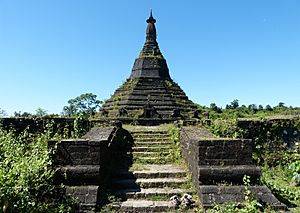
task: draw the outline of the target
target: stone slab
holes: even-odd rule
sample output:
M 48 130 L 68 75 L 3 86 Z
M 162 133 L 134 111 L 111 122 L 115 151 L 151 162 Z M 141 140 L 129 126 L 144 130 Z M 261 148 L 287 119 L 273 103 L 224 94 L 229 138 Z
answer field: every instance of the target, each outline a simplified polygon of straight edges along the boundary
M 242 202 L 245 198 L 245 186 L 242 185 L 238 186 L 227 186 L 207 185 L 199 185 L 199 195 L 201 203 L 204 208 L 211 208 L 215 205 L 230 202 Z M 260 203 L 263 205 L 267 205 L 271 207 L 276 210 L 286 210 L 287 207 L 276 198 L 269 189 L 265 186 L 250 186 L 251 191 L 258 201 Z

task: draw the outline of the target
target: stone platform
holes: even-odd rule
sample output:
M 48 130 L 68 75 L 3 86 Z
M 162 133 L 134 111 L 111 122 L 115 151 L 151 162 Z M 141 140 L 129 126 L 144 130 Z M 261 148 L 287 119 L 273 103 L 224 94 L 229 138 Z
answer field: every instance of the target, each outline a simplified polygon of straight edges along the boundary
M 261 173 L 260 168 L 254 165 L 252 161 L 252 140 L 243 139 L 216 138 L 204 128 L 193 126 L 195 127 L 181 127 L 181 141 L 183 156 L 187 163 L 192 174 L 194 184 L 198 187 L 198 192 L 203 208 L 210 208 L 217 204 L 220 204 L 230 202 L 242 202 L 245 198 L 245 190 L 246 186 L 243 185 L 243 178 L 245 175 L 249 176 L 251 182 L 249 188 L 258 202 L 265 206 L 269 206 L 275 210 L 286 210 L 287 206 L 279 201 L 266 186 L 260 184 L 259 180 Z

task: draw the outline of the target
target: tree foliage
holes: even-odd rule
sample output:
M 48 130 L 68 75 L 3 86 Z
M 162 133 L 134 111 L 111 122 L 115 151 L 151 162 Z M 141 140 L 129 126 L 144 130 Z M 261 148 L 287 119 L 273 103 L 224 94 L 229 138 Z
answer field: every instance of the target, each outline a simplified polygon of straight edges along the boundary
M 88 117 L 92 115 L 100 109 L 100 104 L 103 103 L 99 100 L 97 100 L 97 96 L 95 94 L 91 93 L 84 93 L 86 94 L 81 94 L 81 95 L 73 99 L 70 99 L 68 102 L 69 105 L 68 106 L 64 106 L 63 111 L 63 115 L 68 116 L 77 116 L 82 115 L 86 117 Z
M 35 116 L 39 117 L 43 117 L 47 116 L 47 110 L 43 109 L 39 107 L 39 108 L 36 109 L 36 111 Z
M 236 99 L 226 105 L 226 107 L 222 109 L 222 107 L 217 106 L 216 103 L 212 103 L 207 107 L 198 105 L 198 109 L 209 114 L 210 119 L 225 119 L 248 118 L 262 118 L 267 117 L 296 116 L 300 116 L 300 108 L 298 107 L 287 107 L 281 102 L 277 105 L 273 107 L 272 106 L 268 104 L 264 106 L 260 104 L 249 104 L 248 106 L 244 105 L 239 105 L 238 100 Z
M 15 110 L 14 115 L 14 117 L 32 117 L 33 115 L 31 113 L 27 112 L 20 112 L 22 111 L 16 112 Z
M 226 109 L 235 109 L 239 107 L 239 103 L 237 99 L 233 100 L 229 105 L 226 105 Z
M 7 116 L 7 114 L 4 109 L 3 111 L 0 107 L 0 118 L 3 117 Z

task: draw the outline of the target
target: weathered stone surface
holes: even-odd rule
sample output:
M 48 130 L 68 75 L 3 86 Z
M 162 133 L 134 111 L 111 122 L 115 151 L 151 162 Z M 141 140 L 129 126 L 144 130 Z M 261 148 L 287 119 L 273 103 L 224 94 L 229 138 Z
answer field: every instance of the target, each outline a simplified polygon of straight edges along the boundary
M 197 142 L 197 144 L 199 151 L 199 162 L 198 160 L 199 165 L 248 165 L 252 164 L 252 144 L 251 140 L 243 139 L 219 139 L 203 139 Z
M 56 165 L 100 165 L 100 153 L 99 151 L 100 147 L 100 143 L 91 143 L 87 140 L 83 139 L 68 139 L 70 140 L 54 141 L 50 141 L 48 142 L 49 146 L 53 146 L 57 143 L 57 148 L 56 152 L 54 156 L 54 161 Z
M 165 142 L 166 143 L 170 144 L 170 136 L 167 129 L 162 127 L 131 126 L 127 128 L 133 136 L 135 150 L 133 150 L 133 154 L 135 162 L 130 170 L 126 167 L 119 167 L 119 169 L 114 172 L 111 184 L 110 193 L 121 199 L 121 201 L 114 204 L 114 207 L 117 212 L 166 212 L 171 211 L 175 208 L 174 204 L 170 202 L 170 197 L 176 195 L 181 196 L 186 193 L 194 193 L 193 190 L 185 188 L 189 181 L 187 175 L 185 168 L 178 165 L 174 164 L 174 160 L 170 159 L 171 163 L 165 164 L 166 157 L 163 157 L 164 162 L 159 162 L 161 151 L 158 147 L 164 147 Z M 144 150 L 144 155 L 149 155 L 149 153 L 157 153 L 150 158 L 152 159 L 154 164 L 136 163 L 141 160 L 144 162 L 146 157 L 142 157 L 142 155 L 135 155 L 136 150 Z M 155 149 L 147 149 L 155 143 Z M 162 201 L 154 201 L 158 195 Z M 138 144 L 135 143 L 139 140 Z
M 217 138 L 213 134 L 206 129 L 202 127 L 198 127 L 192 126 L 194 127 L 188 127 L 185 126 L 181 127 L 181 133 L 183 137 L 189 136 L 188 137 L 191 139 L 195 140 L 199 140 L 209 138 Z
M 57 149 L 53 157 L 55 166 L 58 168 L 55 178 L 57 184 L 63 183 L 67 185 L 65 193 L 78 199 L 80 203 L 78 212 L 96 212 L 97 208 L 105 199 L 105 187 L 110 176 L 112 170 L 115 166 L 116 161 L 118 162 L 119 157 L 128 151 L 123 149 L 132 143 L 132 139 L 128 132 L 120 127 L 122 126 L 116 123 L 115 127 L 96 127 L 86 134 L 83 139 L 73 139 L 58 141 L 48 141 L 49 148 L 57 145 Z
M 120 211 L 125 212 L 161 212 L 168 211 L 174 209 L 175 209 L 175 205 L 172 202 L 168 201 L 158 201 L 140 200 L 128 200 L 124 202 L 123 202 L 120 207 L 119 206 Z
M 126 189 L 113 192 L 119 197 L 121 196 L 125 196 L 129 199 L 133 199 L 131 198 L 138 199 L 149 198 L 149 199 L 154 196 L 163 196 L 170 197 L 174 195 L 179 195 L 187 193 L 193 193 L 193 191 L 192 190 L 177 188 L 173 188 L 166 187 L 162 188 L 151 188 L 131 189 Z
M 212 184 L 213 182 L 228 181 L 226 182 L 242 183 L 242 182 L 244 175 L 250 176 L 253 182 L 259 178 L 261 174 L 261 171 L 259 167 L 252 165 L 241 165 L 219 166 L 212 166 L 202 165 L 200 166 L 199 167 L 199 181 L 203 184 Z
M 90 185 L 88 186 L 66 186 L 66 194 L 75 198 L 79 200 L 80 204 L 78 211 L 79 212 L 87 210 L 87 211 L 92 212 L 96 212 L 97 205 L 98 195 L 100 189 L 99 186 L 96 186 Z
M 211 208 L 216 204 L 220 204 L 228 202 L 242 202 L 245 198 L 245 186 L 242 185 L 238 186 L 227 186 L 207 185 L 200 185 L 199 189 L 200 193 L 200 197 L 203 207 L 207 208 Z M 287 206 L 278 201 L 277 199 L 272 193 L 266 186 L 250 186 L 251 191 L 258 201 L 258 202 L 262 204 L 266 204 L 270 205 L 273 209 L 280 210 L 285 210 Z
M 112 182 L 112 187 L 116 189 L 133 188 L 141 188 L 139 187 L 148 188 L 169 187 L 179 187 L 187 182 L 187 179 L 185 178 L 171 178 L 167 177 L 169 178 L 148 178 L 128 179 L 113 179 Z
M 140 114 L 148 100 L 152 106 L 157 110 L 158 114 L 162 116 L 162 118 L 172 118 L 172 114 L 174 113 L 174 110 L 179 110 L 184 118 L 188 117 L 191 112 L 197 108 L 187 97 L 180 87 L 171 80 L 154 79 L 144 78 L 137 78 L 139 79 L 129 80 L 122 85 L 121 87 L 123 91 L 117 90 L 111 98 L 104 103 L 103 108 L 109 112 L 109 117 L 114 117 L 118 116 L 119 112 L 119 108 L 125 108 L 129 116 L 142 115 Z M 132 85 L 130 89 L 128 89 L 128 85 Z M 133 84 L 129 82 L 136 82 Z
M 87 134 L 82 137 L 82 138 L 87 139 L 91 141 L 109 141 L 111 136 L 112 136 L 112 132 L 115 130 L 113 126 L 110 126 L 106 127 L 95 127 L 90 130 Z
M 146 37 L 146 41 L 142 50 L 139 56 L 135 61 L 132 71 L 131 76 L 131 78 L 151 78 L 170 79 L 169 71 L 167 65 L 166 61 L 163 57 L 159 49 L 158 44 L 156 40 L 156 31 L 155 24 L 156 20 L 151 15 L 147 21 Z
M 171 177 L 175 178 L 184 177 L 186 176 L 186 172 L 181 168 L 175 166 L 174 164 L 158 165 L 152 164 L 154 165 L 146 165 L 142 167 L 147 169 L 145 170 L 138 170 L 131 172 L 126 171 L 118 173 L 117 176 L 120 177 L 127 179 L 128 178 L 164 178 Z
M 204 130 L 196 127 L 183 127 L 181 130 L 180 138 L 183 156 L 188 165 L 192 175 L 193 181 L 199 190 L 198 192 L 203 208 L 210 208 L 217 204 L 228 202 L 240 202 L 244 200 L 245 186 L 241 186 L 244 175 L 247 175 L 251 177 L 252 184 L 258 183 L 257 181 L 261 174 L 259 168 L 252 164 L 252 144 L 251 140 L 240 139 L 214 138 Z M 253 185 L 255 186 L 251 186 L 251 190 L 256 196 L 259 202 L 270 206 L 275 209 L 284 209 L 287 207 L 277 200 L 277 199 L 266 186 Z M 214 185 L 225 181 L 235 185 L 236 186 L 226 186 Z
M 101 180 L 100 165 L 80 165 L 72 166 L 69 165 L 65 166 L 61 166 L 56 173 L 56 179 L 63 183 L 67 185 L 95 185 L 99 185 Z

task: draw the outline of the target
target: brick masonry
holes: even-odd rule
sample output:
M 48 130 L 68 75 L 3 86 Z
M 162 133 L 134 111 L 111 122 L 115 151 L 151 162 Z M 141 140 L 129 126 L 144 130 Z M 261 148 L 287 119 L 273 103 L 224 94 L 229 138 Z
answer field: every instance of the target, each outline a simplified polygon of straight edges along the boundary
M 192 174 L 193 181 L 197 188 L 201 203 L 204 208 L 210 208 L 217 204 L 228 202 L 240 202 L 244 200 L 245 187 L 242 180 L 245 174 L 251 177 L 251 185 L 250 189 L 260 203 L 271 206 L 274 209 L 284 209 L 287 207 L 279 201 L 277 199 L 266 186 L 259 185 L 259 178 L 261 174 L 260 169 L 252 163 L 252 140 L 241 139 L 216 138 L 206 130 L 200 127 L 181 127 L 180 138 L 183 156 Z M 224 181 L 228 183 L 224 186 Z
M 112 170 L 113 170 L 116 157 L 114 153 L 127 142 L 131 140 L 130 134 L 120 126 L 98 127 L 93 127 L 82 139 L 73 139 L 57 141 L 49 141 L 48 144 L 49 148 L 56 148 L 53 157 L 54 166 L 59 169 L 55 175 L 55 181 L 57 184 L 64 183 L 66 186 L 65 194 L 77 198 L 80 203 L 79 208 L 79 212 L 95 212 L 100 204 L 105 201 L 105 189 Z

